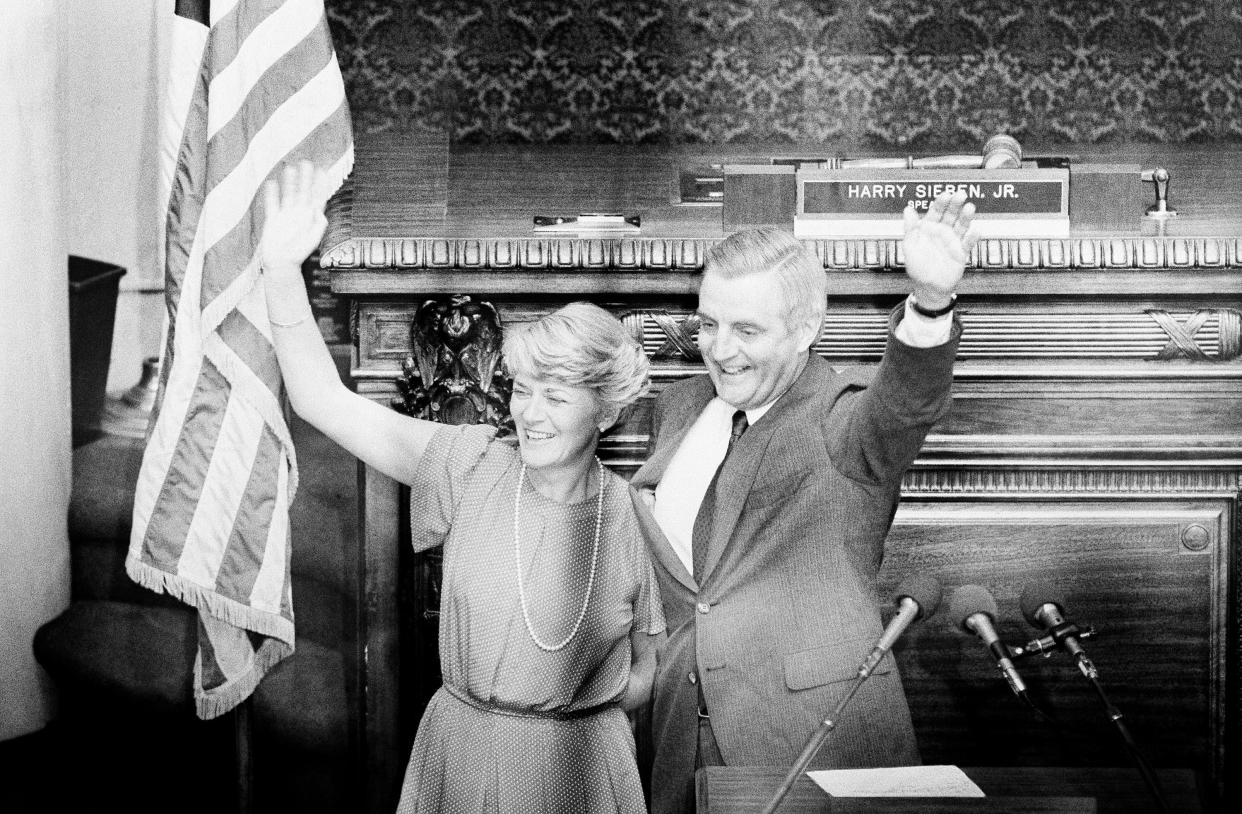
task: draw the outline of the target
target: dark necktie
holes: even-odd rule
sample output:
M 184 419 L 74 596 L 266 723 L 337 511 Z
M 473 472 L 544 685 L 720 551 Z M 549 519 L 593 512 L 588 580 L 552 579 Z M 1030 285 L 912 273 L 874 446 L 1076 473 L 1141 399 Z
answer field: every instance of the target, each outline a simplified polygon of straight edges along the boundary
M 732 428 L 725 454 L 708 486 L 694 522 L 692 534 L 692 548 L 693 576 L 701 586 L 710 539 L 713 517 L 715 513 L 717 484 L 723 467 L 736 442 L 748 428 L 748 421 L 745 411 L 737 410 L 732 417 Z

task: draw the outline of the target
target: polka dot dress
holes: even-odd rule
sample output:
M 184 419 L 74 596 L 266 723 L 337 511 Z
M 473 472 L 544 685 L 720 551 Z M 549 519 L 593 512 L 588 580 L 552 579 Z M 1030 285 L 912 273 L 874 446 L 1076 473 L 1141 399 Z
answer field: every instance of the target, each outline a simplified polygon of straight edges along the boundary
M 435 434 L 411 487 L 412 540 L 417 550 L 444 545 L 439 643 L 444 686 L 434 695 L 420 723 L 397 812 L 472 814 L 483 812 L 645 812 L 630 725 L 619 704 L 629 676 L 631 629 L 656 635 L 665 626 L 651 563 L 633 515 L 627 483 L 606 472 L 602 527 L 593 584 L 588 601 L 597 505 L 595 494 L 581 503 L 561 504 L 544 498 L 525 480 L 518 525 L 523 586 L 529 626 L 542 644 L 556 646 L 568 637 L 587 602 L 578 631 L 564 647 L 549 652 L 536 645 L 523 615 L 518 588 L 518 562 L 513 537 L 520 459 L 516 449 L 495 439 L 493 428 L 446 426 Z

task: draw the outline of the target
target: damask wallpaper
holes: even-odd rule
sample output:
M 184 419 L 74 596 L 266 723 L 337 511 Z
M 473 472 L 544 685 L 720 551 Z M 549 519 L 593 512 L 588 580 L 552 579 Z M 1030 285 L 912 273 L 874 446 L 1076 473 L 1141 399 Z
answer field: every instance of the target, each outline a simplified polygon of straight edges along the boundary
M 404 128 L 414 123 L 442 127 L 460 142 L 718 143 L 756 141 L 830 141 L 848 148 L 954 149 L 1004 130 L 1025 143 L 1242 141 L 1242 3 L 1237 0 L 606 0 L 327 0 L 328 11 L 358 133 Z

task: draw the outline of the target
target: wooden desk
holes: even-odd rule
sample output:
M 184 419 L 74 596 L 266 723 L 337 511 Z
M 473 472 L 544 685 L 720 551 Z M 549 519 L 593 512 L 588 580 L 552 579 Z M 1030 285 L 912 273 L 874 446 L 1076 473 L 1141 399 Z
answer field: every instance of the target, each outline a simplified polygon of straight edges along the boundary
M 1100 163 L 1132 162 L 1171 169 L 1170 202 L 1181 214 L 1163 225 L 1141 219 L 1148 200 L 1134 202 L 1134 228 L 1113 234 L 1073 232 L 1069 239 L 992 239 L 979 244 L 960 291 L 965 333 L 957 366 L 954 405 L 908 474 L 882 574 L 884 592 L 913 570 L 933 573 L 950 589 L 967 582 L 986 586 L 1000 604 L 999 633 L 1014 645 L 1035 635 L 1016 609 L 1021 587 L 1039 576 L 1062 585 L 1075 620 L 1099 627 L 1100 637 L 1087 645 L 1111 693 L 1155 767 L 1200 768 L 1217 799 L 1236 796 L 1238 690 L 1236 536 L 1242 457 L 1242 152 L 1141 146 L 1102 151 L 1051 146 L 1046 150 Z M 461 148 L 426 140 L 361 144 L 353 184 L 334 198 L 322 258 L 336 292 L 352 298 L 353 374 L 359 391 L 386 405 L 396 397 L 416 311 L 423 301 L 467 293 L 493 304 L 503 325 L 530 319 L 573 299 L 588 297 L 616 313 L 644 343 L 653 365 L 654 391 L 700 370 L 688 323 L 703 251 L 722 236 L 719 208 L 674 204 L 678 167 L 703 162 L 805 153 L 802 148 Z M 934 620 L 911 630 L 897 649 L 925 761 L 977 765 L 1129 765 L 1088 686 L 1062 655 L 1019 664 L 1037 702 L 1060 720 L 1059 728 L 1034 721 L 1000 682 L 979 643 Z M 418 716 L 437 683 L 435 558 L 413 557 L 403 545 L 406 509 L 396 483 L 364 469 L 360 493 L 363 539 L 358 718 L 365 736 L 361 763 L 371 779 L 371 811 L 391 810 Z M 831 290 L 824 337 L 815 350 L 838 366 L 875 364 L 882 349 L 886 312 L 907 292 L 898 242 L 881 239 L 810 240 L 822 259 Z M 611 210 L 642 215 L 642 232 L 634 236 L 533 234 L 531 215 Z M 608 465 L 631 473 L 645 456 L 648 402 L 600 450 Z
M 1037 801 L 1041 798 L 1094 798 L 1098 814 L 1143 814 L 1157 811 L 1137 771 L 1128 769 L 1091 769 L 1052 767 L 969 767 L 962 770 L 990 797 Z M 696 777 L 697 814 L 753 814 L 762 810 L 784 777 L 783 769 L 768 767 L 709 767 L 699 771 Z M 843 798 L 832 798 L 804 775 L 793 787 L 778 811 L 782 814 L 825 814 L 829 812 L 904 811 L 951 811 L 947 804 L 932 808 L 913 803 L 904 808 L 896 802 L 886 807 Z M 1181 814 L 1195 814 L 1203 810 L 1194 774 L 1184 770 L 1166 770 L 1159 773 L 1159 782 L 1171 811 Z M 968 802 L 959 810 L 970 811 Z

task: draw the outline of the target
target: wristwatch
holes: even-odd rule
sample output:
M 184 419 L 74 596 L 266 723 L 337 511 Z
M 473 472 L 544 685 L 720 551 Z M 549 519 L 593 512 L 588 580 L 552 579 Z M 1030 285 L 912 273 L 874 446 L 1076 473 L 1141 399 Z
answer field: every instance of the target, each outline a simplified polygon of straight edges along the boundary
M 923 316 L 929 318 L 937 318 L 945 315 L 951 312 L 955 307 L 957 299 L 957 294 L 951 294 L 948 304 L 938 309 L 930 309 L 923 306 L 918 302 L 917 297 L 912 294 L 910 300 L 912 306 L 914 311 Z

